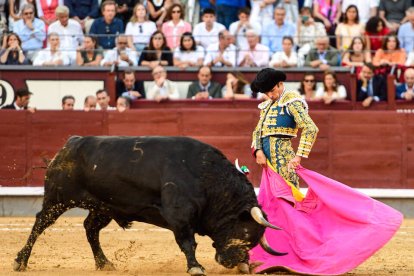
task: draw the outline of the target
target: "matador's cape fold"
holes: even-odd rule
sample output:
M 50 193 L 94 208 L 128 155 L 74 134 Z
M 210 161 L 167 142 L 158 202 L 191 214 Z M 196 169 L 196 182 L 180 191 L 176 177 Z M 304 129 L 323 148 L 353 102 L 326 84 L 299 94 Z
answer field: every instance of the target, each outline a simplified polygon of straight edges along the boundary
M 257 246 L 250 251 L 250 263 L 258 266 L 253 270 L 257 273 L 267 272 L 282 267 L 291 271 L 305 274 L 336 275 L 345 273 L 355 268 L 372 255 L 389 241 L 400 227 L 403 217 L 400 212 L 343 184 L 302 167 L 298 168 L 296 172 L 310 186 L 305 197 L 298 196 L 298 191 L 290 185 L 269 166 L 263 170 L 258 199 L 263 209 L 267 213 L 269 222 L 284 229 L 280 231 L 267 228 L 265 234 L 270 246 L 280 252 L 288 252 L 286 256 L 272 256 L 265 252 L 261 247 Z

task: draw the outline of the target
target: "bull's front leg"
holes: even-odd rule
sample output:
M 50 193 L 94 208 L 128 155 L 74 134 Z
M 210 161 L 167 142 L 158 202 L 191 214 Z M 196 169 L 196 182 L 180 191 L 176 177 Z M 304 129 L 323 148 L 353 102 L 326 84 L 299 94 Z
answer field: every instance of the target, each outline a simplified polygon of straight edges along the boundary
M 193 276 L 199 276 L 206 275 L 205 270 L 197 261 L 195 256 L 195 252 L 197 245 L 195 241 L 194 234 L 191 230 L 187 229 L 181 229 L 174 232 L 176 241 L 180 248 L 184 253 L 186 257 L 187 261 L 188 273 Z

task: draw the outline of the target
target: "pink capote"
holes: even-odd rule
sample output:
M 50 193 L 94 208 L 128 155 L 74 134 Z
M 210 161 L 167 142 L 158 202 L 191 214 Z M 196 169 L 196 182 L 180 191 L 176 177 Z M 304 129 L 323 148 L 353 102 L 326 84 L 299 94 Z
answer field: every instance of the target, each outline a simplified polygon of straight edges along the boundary
M 345 273 L 355 268 L 372 255 L 389 241 L 401 225 L 403 217 L 401 213 L 386 205 L 363 194 L 343 184 L 312 171 L 300 167 L 295 171 L 309 186 L 307 194 L 301 201 L 295 200 L 290 186 L 269 165 L 263 171 L 258 201 L 268 216 L 268 220 L 273 224 L 283 228 L 283 230 L 266 229 L 265 235 L 271 247 L 280 252 L 288 252 L 286 256 L 273 256 L 265 252 L 261 247 L 257 246 L 250 251 L 250 263 L 262 264 L 254 269 L 255 273 L 265 272 L 278 267 L 282 267 L 292 271 L 305 274 L 336 275 Z

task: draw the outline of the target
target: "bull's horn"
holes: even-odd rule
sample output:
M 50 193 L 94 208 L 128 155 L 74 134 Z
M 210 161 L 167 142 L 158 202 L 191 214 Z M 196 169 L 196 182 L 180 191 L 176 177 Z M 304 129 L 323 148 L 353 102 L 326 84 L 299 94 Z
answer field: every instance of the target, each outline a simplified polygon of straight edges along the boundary
M 255 221 L 261 225 L 272 228 L 278 230 L 282 230 L 282 229 L 278 227 L 273 225 L 266 220 L 263 215 L 262 211 L 257 207 L 252 207 L 251 210 L 251 215 Z
M 260 246 L 268 253 L 272 255 L 279 256 L 283 256 L 289 254 L 287 253 L 278 252 L 271 248 L 268 243 L 264 235 L 263 235 L 260 240 Z

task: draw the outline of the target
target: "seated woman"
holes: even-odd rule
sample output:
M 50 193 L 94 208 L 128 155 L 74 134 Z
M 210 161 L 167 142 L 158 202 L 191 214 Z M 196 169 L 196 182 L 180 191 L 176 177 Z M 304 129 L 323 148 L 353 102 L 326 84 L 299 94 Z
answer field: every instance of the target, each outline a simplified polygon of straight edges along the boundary
M 138 65 L 143 66 L 147 66 L 152 69 L 159 65 L 164 66 L 173 66 L 173 55 L 170 49 L 166 44 L 166 40 L 164 35 L 161 31 L 157 31 L 152 34 L 150 41 L 149 46 L 145 47 L 141 55 L 139 60 Z
M 347 67 L 362 67 L 364 63 L 368 63 L 371 62 L 371 56 L 370 51 L 367 50 L 364 41 L 361 37 L 354 37 L 351 43 L 349 48 L 345 53 L 342 60 L 342 64 Z
M 286 68 L 291 67 L 296 67 L 298 64 L 298 58 L 297 54 L 294 50 L 293 47 L 294 45 L 293 38 L 289 36 L 285 36 L 282 40 L 282 47 L 283 51 L 278 52 L 274 53 L 269 64 L 270 67 L 282 67 Z
M 324 100 L 322 101 L 326 104 L 330 104 L 335 101 L 338 100 L 343 100 L 346 98 L 347 94 L 345 87 L 343 85 L 339 85 L 337 78 L 335 73 L 331 71 L 328 71 L 324 73 L 323 83 L 323 87 L 320 87 L 317 91 L 315 97 L 315 99 L 320 100 Z
M 76 61 L 77 65 L 82 66 L 100 66 L 100 63 L 103 58 L 102 48 L 98 47 L 98 46 L 96 37 L 87 35 L 85 35 L 83 43 L 83 46 L 79 47 L 77 50 L 77 54 Z
M 395 33 L 390 35 L 386 36 L 382 44 L 382 48 L 377 51 L 374 56 L 373 61 L 374 66 L 385 66 L 404 65 L 406 62 L 406 53 L 404 49 L 400 47 L 400 43 Z
M 341 51 L 345 51 L 350 48 L 352 38 L 355 37 L 362 36 L 364 33 L 364 27 L 359 21 L 359 15 L 357 6 L 353 5 L 349 5 L 346 10 L 343 17 L 343 22 L 338 25 L 335 32 L 337 49 Z
M 58 33 L 53 32 L 48 35 L 48 44 L 50 45 L 47 49 L 40 50 L 36 57 L 34 58 L 33 63 L 34 66 L 54 66 L 69 65 L 70 59 L 66 52 L 60 50 L 60 39 Z
M 382 42 L 385 36 L 389 34 L 390 33 L 389 29 L 385 26 L 385 22 L 379 17 L 375 16 L 376 17 L 371 17 L 367 22 L 365 28 L 365 38 L 367 45 L 367 49 L 371 51 L 371 53 L 373 53 L 379 49 L 381 48 Z
M 15 65 L 28 64 L 28 61 L 25 56 L 21 47 L 21 41 L 18 35 L 14 33 L 10 33 L 10 34 L 4 36 L 3 39 L 3 47 L 0 52 L 0 62 L 1 64 L 10 65 Z
M 228 99 L 248 99 L 252 98 L 252 91 L 249 83 L 241 72 L 231 72 L 227 74 L 227 76 L 226 85 L 222 87 L 222 92 L 223 98 Z
M 174 65 L 180 68 L 184 68 L 192 66 L 202 66 L 204 58 L 204 50 L 202 46 L 197 45 L 193 36 L 190 32 L 186 32 L 181 36 L 179 48 L 178 46 L 174 52 Z
M 300 85 L 299 91 L 303 98 L 304 99 L 307 101 L 311 101 L 315 100 L 316 88 L 316 81 L 315 77 L 313 73 L 306 72 L 304 75 Z
M 167 45 L 173 50 L 179 46 L 180 40 L 181 35 L 186 32 L 191 32 L 192 28 L 189 23 L 184 21 L 184 10 L 181 4 L 175 3 L 169 7 L 167 13 L 167 21 L 163 23 L 162 27 L 162 31 L 164 34 L 168 34 L 167 39 Z

